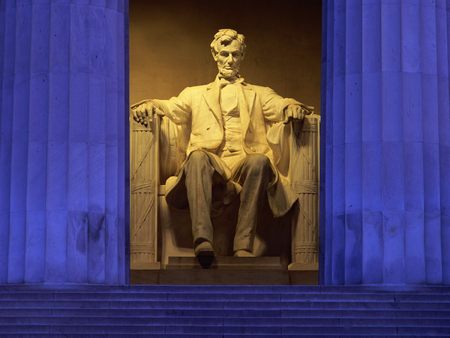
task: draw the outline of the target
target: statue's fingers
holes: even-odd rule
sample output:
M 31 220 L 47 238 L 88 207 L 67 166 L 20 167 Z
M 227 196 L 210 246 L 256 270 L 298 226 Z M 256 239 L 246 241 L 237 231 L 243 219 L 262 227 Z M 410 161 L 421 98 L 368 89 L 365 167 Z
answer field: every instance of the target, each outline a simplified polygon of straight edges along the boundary
M 305 111 L 305 114 L 308 115 L 313 113 L 314 111 L 314 106 L 303 105 L 302 107 Z
M 146 109 L 144 107 L 141 112 L 141 118 L 144 120 L 147 118 L 148 114 Z
M 145 103 L 141 105 L 140 109 L 140 113 L 142 117 L 144 117 L 148 115 L 147 111 L 148 109 L 146 104 Z
M 140 116 L 139 111 L 135 110 L 134 113 L 134 118 L 136 122 L 139 122 L 140 118 Z
M 154 112 L 159 115 L 161 116 L 165 114 L 164 113 L 159 107 L 154 106 Z
M 294 110 L 292 106 L 289 106 L 287 109 L 287 117 L 292 118 L 296 117 L 295 116 L 295 108 Z
M 145 103 L 141 105 L 140 109 L 142 116 L 145 116 L 147 114 L 147 110 L 148 108 L 146 103 Z
M 292 109 L 292 117 L 295 119 L 300 119 L 301 117 L 301 107 L 297 106 L 294 106 L 296 107 Z
M 301 119 L 304 119 L 305 116 L 309 114 L 311 114 L 307 111 L 309 110 L 303 109 L 301 111 Z

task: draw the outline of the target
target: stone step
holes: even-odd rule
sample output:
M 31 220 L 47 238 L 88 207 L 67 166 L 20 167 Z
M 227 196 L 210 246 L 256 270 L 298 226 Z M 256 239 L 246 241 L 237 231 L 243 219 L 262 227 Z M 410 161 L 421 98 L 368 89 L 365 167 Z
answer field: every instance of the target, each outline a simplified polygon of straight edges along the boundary
M 0 291 L 0 300 L 37 300 L 41 299 L 50 300 L 108 300 L 112 301 L 117 300 L 194 300 L 205 298 L 212 300 L 222 301 L 227 300 L 244 300 L 301 301 L 338 300 L 376 300 L 398 302 L 408 301 L 425 302 L 433 301 L 450 302 L 450 294 L 416 293 L 372 293 L 368 292 L 354 293 L 343 293 L 329 292 L 315 293 L 311 292 L 303 293 L 299 292 L 283 293 L 266 292 L 256 293 L 230 292 L 228 293 L 221 291 L 217 292 L 213 291 L 207 292 L 188 292 L 123 292 L 119 293 L 99 292 L 66 291 L 23 291 L 12 293 L 10 292 Z
M 387 291 L 382 287 L 313 287 L 231 286 L 147 286 L 143 287 L 63 286 L 56 288 L 47 285 L 35 286 L 10 286 L 0 286 L 0 337 L 55 336 L 107 336 L 187 337 L 316 337 L 350 336 L 379 337 L 403 336 L 407 337 L 450 336 L 450 287 L 389 287 Z
M 247 334 L 243 333 L 209 334 L 198 333 L 196 334 L 188 334 L 182 333 L 172 334 L 166 333 L 162 334 L 158 333 L 155 334 L 151 333 L 134 333 L 132 337 L 181 338 L 236 338 L 241 337 L 262 338 L 309 337 L 321 338 L 336 337 L 361 337 L 360 333 L 353 334 L 349 332 L 344 335 L 337 333 L 330 332 L 326 334 L 322 334 L 315 332 L 308 332 L 306 333 L 298 332 L 294 334 L 289 334 L 285 333 L 277 335 L 271 334 L 255 334 L 251 333 Z M 364 334 L 364 337 L 380 338 L 403 337 L 407 338 L 416 337 L 449 337 L 446 333 L 441 334 L 435 333 L 431 335 L 425 335 L 419 332 L 416 335 L 413 331 L 412 333 L 402 334 L 383 334 L 383 335 L 368 333 Z M 61 334 L 55 334 L 47 333 L 43 334 L 36 333 L 32 334 L 3 334 L 2 338 L 24 338 L 31 337 L 61 337 Z M 79 333 L 75 335 L 70 335 L 70 337 L 74 337 L 104 338 L 106 334 L 81 334 Z M 130 334 L 114 333 L 108 333 L 106 337 L 123 338 L 130 338 Z
M 215 316 L 211 317 L 166 316 L 138 316 L 134 317 L 108 316 L 74 316 L 74 317 L 57 314 L 52 316 L 38 315 L 36 314 L 31 316 L 4 316 L 0 318 L 0 326 L 7 325 L 79 325 L 80 327 L 93 324 L 98 325 L 156 325 L 191 326 L 202 325 L 206 327 L 219 326 L 244 326 L 267 327 L 282 326 L 280 327 L 293 326 L 318 326 L 335 327 L 350 326 L 354 327 L 363 326 L 403 327 L 422 326 L 431 327 L 450 328 L 450 323 L 447 318 L 420 318 L 420 325 L 417 325 L 417 318 L 391 318 L 383 317 L 365 318 L 351 317 L 347 318 L 331 317 L 302 318 L 296 317 L 247 317 L 235 318 Z
M 104 300 L 50 300 L 46 301 L 38 300 L 0 300 L 0 308 L 35 308 L 39 307 L 44 308 L 75 308 L 79 307 L 86 308 L 124 308 L 147 309 L 153 309 L 157 308 L 166 309 L 172 308 L 177 309 L 188 309 L 192 308 L 199 309 L 273 309 L 281 310 L 296 309 L 340 309 L 344 308 L 349 309 L 401 309 L 406 310 L 411 308 L 425 310 L 450 310 L 450 302 L 430 301 L 432 302 L 420 302 L 408 301 L 395 303 L 386 301 L 373 301 L 369 300 L 353 301 L 341 301 L 337 300 L 313 301 L 302 302 L 285 300 L 281 301 L 245 301 L 231 300 L 222 302 L 214 300 L 187 300 L 182 301 L 170 300 L 116 300 L 112 301 Z
M 375 318 L 430 319 L 446 319 L 450 318 L 450 310 L 409 310 L 387 309 L 378 310 L 374 309 L 333 309 L 314 308 L 291 310 L 272 310 L 258 309 L 251 310 L 229 309 L 217 309 L 213 311 L 201 309 L 180 309 L 166 308 L 162 309 L 114 308 L 17 308 L 0 308 L 0 317 L 19 317 L 42 316 L 60 316 L 82 317 L 86 316 L 95 317 L 130 317 L 134 318 L 145 317 L 163 317 L 167 316 L 190 317 L 252 318 L 264 317 L 279 318 L 359 318 Z
M 413 294 L 417 293 L 430 294 L 450 294 L 450 286 L 397 285 L 371 285 L 337 286 L 315 286 L 293 285 L 261 285 L 257 286 L 249 285 L 206 285 L 202 286 L 192 285 L 131 285 L 117 286 L 86 284 L 36 284 L 32 285 L 28 284 L 4 284 L 0 286 L 0 292 L 45 292 L 56 293 L 70 291 L 68 292 L 96 293 L 100 292 L 105 293 L 143 293 L 168 292 L 172 293 L 181 292 L 200 292 L 204 293 L 213 292 L 250 293 L 267 293 L 274 292 L 278 294 L 287 293 L 378 293 L 408 293 Z
M 183 325 L 178 326 L 172 325 L 82 325 L 4 325 L 0 326 L 0 334 L 20 334 L 51 334 L 72 335 L 77 334 L 127 334 L 131 335 L 140 334 L 159 334 L 162 336 L 166 334 L 173 334 L 218 335 L 230 334 L 249 335 L 267 335 L 271 337 L 282 336 L 286 334 L 298 335 L 299 333 L 313 335 L 319 333 L 323 335 L 328 333 L 345 335 L 349 334 L 366 336 L 373 335 L 394 335 L 398 334 L 431 335 L 450 335 L 450 328 L 446 327 L 430 326 L 328 326 L 301 325 L 295 326 L 264 326 L 216 325 L 212 326 L 202 325 L 193 325 L 189 326 Z

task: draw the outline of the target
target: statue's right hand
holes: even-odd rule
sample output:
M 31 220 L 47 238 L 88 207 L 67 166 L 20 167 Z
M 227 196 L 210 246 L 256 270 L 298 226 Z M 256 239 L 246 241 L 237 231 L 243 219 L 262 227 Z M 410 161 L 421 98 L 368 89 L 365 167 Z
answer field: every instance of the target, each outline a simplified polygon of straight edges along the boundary
M 141 124 L 147 127 L 149 126 L 153 117 L 153 115 L 159 109 L 155 106 L 153 102 L 146 100 L 147 101 L 142 101 L 131 106 L 131 109 L 133 118 L 136 122 Z

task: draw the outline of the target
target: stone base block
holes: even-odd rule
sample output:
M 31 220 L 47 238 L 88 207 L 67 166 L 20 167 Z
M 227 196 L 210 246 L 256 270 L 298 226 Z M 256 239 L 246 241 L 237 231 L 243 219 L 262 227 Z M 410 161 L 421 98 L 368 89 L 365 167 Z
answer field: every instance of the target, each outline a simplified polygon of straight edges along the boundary
M 299 284 L 312 285 L 317 284 L 317 271 L 289 271 L 286 265 L 282 264 L 279 257 L 230 257 L 215 257 L 212 265 L 209 269 L 202 268 L 195 257 L 170 257 L 166 269 L 156 270 L 132 270 L 130 279 L 132 284 L 164 284 L 168 285 L 172 284 L 197 285 L 280 285 Z

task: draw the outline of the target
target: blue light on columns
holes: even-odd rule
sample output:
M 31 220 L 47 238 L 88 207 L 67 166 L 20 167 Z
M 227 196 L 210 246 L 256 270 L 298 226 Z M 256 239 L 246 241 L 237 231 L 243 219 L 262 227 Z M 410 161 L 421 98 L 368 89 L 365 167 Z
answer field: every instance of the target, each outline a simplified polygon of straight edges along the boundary
M 445 0 L 364 1 L 324 1 L 323 111 L 324 116 L 322 150 L 321 265 L 322 281 L 328 284 L 450 284 L 450 170 L 450 126 L 448 69 L 449 65 L 449 44 L 448 35 L 450 2 Z
M 100 1 L 4 1 L 0 2 L 0 106 L 1 110 L 0 177 L 0 283 L 68 282 L 114 284 L 126 282 L 128 273 L 126 247 L 128 222 L 127 209 L 128 126 L 127 41 L 128 4 L 126 0 Z

